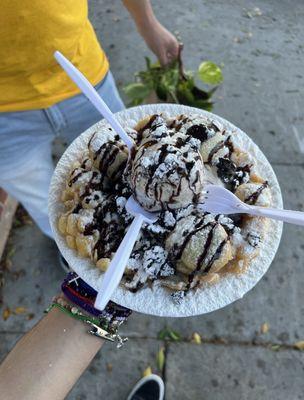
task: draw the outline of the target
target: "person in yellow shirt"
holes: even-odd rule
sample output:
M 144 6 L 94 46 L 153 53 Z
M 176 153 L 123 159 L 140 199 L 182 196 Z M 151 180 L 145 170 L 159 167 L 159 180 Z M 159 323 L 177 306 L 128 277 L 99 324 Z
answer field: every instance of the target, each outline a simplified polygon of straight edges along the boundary
M 48 189 L 53 170 L 51 151 L 51 145 L 56 136 L 61 136 L 68 144 L 83 131 L 101 119 L 100 115 L 72 82 L 57 63 L 53 56 L 54 51 L 59 50 L 89 79 L 113 112 L 121 111 L 125 106 L 120 98 L 112 75 L 109 69 L 109 62 L 97 39 L 93 28 L 88 18 L 88 7 L 87 0 L 53 0 L 44 2 L 40 0 L 2 0 L 0 18 L 0 186 L 22 203 L 45 235 L 52 236 L 47 214 L 47 205 Z M 149 47 L 164 65 L 175 59 L 178 53 L 178 41 L 155 17 L 149 0 L 122 0 L 133 18 L 139 32 Z

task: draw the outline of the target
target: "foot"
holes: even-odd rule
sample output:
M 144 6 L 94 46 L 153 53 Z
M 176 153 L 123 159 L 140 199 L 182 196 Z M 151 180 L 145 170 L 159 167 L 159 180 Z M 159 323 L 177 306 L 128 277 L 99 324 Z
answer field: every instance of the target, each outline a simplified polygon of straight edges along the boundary
M 65 259 L 60 252 L 59 250 L 58 253 L 58 257 L 59 263 L 62 268 L 66 273 L 71 272 L 71 269 L 68 263 Z
M 164 396 L 164 383 L 162 379 L 158 376 L 154 374 L 152 374 L 143 378 L 136 384 L 126 400 L 163 400 Z

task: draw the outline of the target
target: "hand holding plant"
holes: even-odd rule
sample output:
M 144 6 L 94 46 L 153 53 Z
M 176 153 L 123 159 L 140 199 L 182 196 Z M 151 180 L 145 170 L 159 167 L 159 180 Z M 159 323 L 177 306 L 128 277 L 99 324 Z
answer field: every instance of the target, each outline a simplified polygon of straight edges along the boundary
M 146 56 L 146 63 L 147 69 L 139 72 L 135 74 L 135 82 L 125 86 L 124 90 L 131 101 L 130 105 L 135 106 L 143 103 L 148 96 L 154 92 L 159 100 L 163 102 L 178 103 L 211 111 L 213 104 L 211 98 L 218 86 L 223 80 L 222 72 L 219 66 L 210 61 L 205 61 L 200 64 L 196 72 L 184 70 L 181 55 L 182 46 L 180 46 L 179 54 L 177 59 L 167 66 L 161 66 L 159 62 L 152 63 L 150 59 Z M 205 84 L 213 86 L 210 90 L 205 90 L 197 86 L 196 81 L 199 81 Z

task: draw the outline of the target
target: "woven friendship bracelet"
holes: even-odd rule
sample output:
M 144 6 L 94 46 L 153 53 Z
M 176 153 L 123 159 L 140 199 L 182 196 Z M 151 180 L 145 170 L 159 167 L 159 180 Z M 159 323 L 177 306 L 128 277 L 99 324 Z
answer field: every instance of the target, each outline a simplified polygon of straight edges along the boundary
M 62 291 L 67 298 L 72 302 L 76 304 L 84 310 L 90 314 L 101 319 L 106 319 L 110 325 L 119 325 L 127 319 L 132 312 L 132 311 L 124 307 L 118 305 L 110 301 L 105 309 L 106 310 L 101 311 L 95 308 L 94 305 L 95 299 L 98 293 L 75 273 L 71 271 L 64 280 L 61 287 Z

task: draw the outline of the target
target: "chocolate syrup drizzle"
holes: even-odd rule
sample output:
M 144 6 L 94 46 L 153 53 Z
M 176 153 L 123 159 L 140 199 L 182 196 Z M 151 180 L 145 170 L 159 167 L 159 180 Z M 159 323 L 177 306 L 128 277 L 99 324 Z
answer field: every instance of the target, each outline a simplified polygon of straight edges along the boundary
M 246 198 L 244 200 L 245 203 L 252 205 L 254 205 L 258 199 L 258 198 L 265 188 L 268 187 L 268 183 L 266 180 L 256 191 Z
M 77 174 L 71 179 L 70 180 L 68 184 L 69 188 L 70 187 L 82 176 L 83 172 L 84 171 L 81 171 Z M 72 173 L 73 175 L 74 170 Z
M 92 177 L 87 184 L 78 204 L 72 212 L 77 213 L 82 209 L 81 202 L 95 190 L 101 190 L 108 194 L 107 198 L 95 208 L 92 222 L 86 225 L 83 233 L 85 236 L 93 235 L 95 231 L 99 231 L 99 238 L 95 245 L 94 249 L 97 253 L 97 258 L 110 257 L 112 253 L 116 251 L 121 241 L 128 223 L 122 213 L 118 213 L 116 198 L 120 196 L 125 196 L 122 191 L 126 182 L 119 183 L 128 163 L 125 159 L 114 171 L 111 177 L 118 184 L 109 186 L 105 185 L 105 176 L 109 166 L 114 164 L 120 151 L 124 149 L 123 145 L 117 141 L 115 136 L 115 141 L 110 141 L 103 144 L 95 153 L 94 162 L 101 155 L 99 163 L 100 178 L 97 172 L 93 172 Z M 233 232 L 226 229 L 227 238 L 221 242 L 206 264 L 206 260 L 214 235 L 214 231 L 219 224 L 217 215 L 214 220 L 206 222 L 207 213 L 201 218 L 190 232 L 184 230 L 182 243 L 175 244 L 169 254 L 167 261 L 173 265 L 181 258 L 184 251 L 191 238 L 200 231 L 209 229 L 202 253 L 198 257 L 195 270 L 189 275 L 184 294 L 189 291 L 196 275 L 200 273 L 208 273 L 215 261 L 221 257 L 224 247 Z M 190 126 L 187 131 L 186 139 L 178 137 L 173 147 L 166 144 L 160 147 L 158 162 L 148 167 L 147 172 L 149 177 L 145 189 L 146 196 L 150 193 L 154 175 L 158 165 L 164 162 L 168 154 L 174 153 L 183 148 L 193 137 L 203 142 L 209 139 L 210 131 L 218 132 L 219 128 L 212 123 L 208 128 L 202 124 Z M 186 171 L 179 171 L 186 178 L 193 193 L 193 202 L 198 201 L 194 189 L 199 177 L 198 171 L 191 184 L 189 177 L 197 159 L 185 163 Z M 233 145 L 229 137 L 221 141 L 211 150 L 208 159 L 208 163 L 212 162 L 214 155 L 225 146 L 230 150 L 225 160 L 229 160 L 233 151 Z M 152 132 L 163 125 L 159 123 L 153 124 L 159 115 L 155 114 L 149 120 L 144 127 L 138 130 L 137 144 L 141 143 L 144 131 L 148 129 Z M 244 201 L 252 205 L 267 185 L 267 181 Z M 169 127 L 179 131 L 184 123 L 188 121 L 188 117 L 180 115 L 180 118 L 173 121 Z M 140 146 L 140 157 L 144 155 L 145 151 L 150 147 L 158 143 L 158 139 L 151 139 Z M 164 243 L 173 228 L 172 227 L 160 236 L 154 235 L 152 240 L 158 243 Z M 82 170 L 70 179 L 69 186 L 73 185 L 85 171 L 87 159 L 81 165 Z M 155 201 L 160 201 L 162 194 L 161 186 L 156 183 L 153 189 Z M 181 179 L 179 184 L 172 193 L 169 203 L 174 202 L 181 192 Z M 165 212 L 165 205 L 164 210 L 160 213 L 158 224 L 167 229 L 164 219 Z M 140 281 L 136 288 L 130 290 L 135 292 L 145 285 Z M 177 210 L 169 210 L 177 221 Z M 149 232 L 144 228 L 141 234 L 149 236 Z M 165 177 L 167 178 L 175 171 L 169 170 Z M 188 159 L 188 151 L 183 151 L 183 156 Z M 95 134 L 94 132 L 87 146 L 90 146 Z M 135 166 L 134 174 L 136 178 L 137 171 Z M 134 150 L 132 158 L 136 155 Z M 109 214 L 113 217 L 106 218 Z M 126 191 L 130 194 L 130 188 Z M 219 176 L 221 166 L 219 165 Z
M 137 144 L 141 142 L 143 138 L 143 132 L 148 129 L 150 129 L 153 123 L 158 116 L 159 118 L 159 115 L 157 114 L 153 114 L 155 115 L 152 115 L 147 123 L 141 128 L 137 131 L 137 141 L 136 139 Z
M 230 136 L 229 136 L 224 140 L 223 140 L 216 144 L 212 150 L 210 152 L 208 156 L 208 163 L 211 163 L 213 158 L 216 153 L 224 147 L 228 147 L 229 151 L 229 153 L 227 157 L 230 158 L 233 151 L 233 144 L 232 144 Z
M 163 144 L 160 148 L 157 162 L 147 167 L 146 173 L 148 177 L 144 190 L 146 197 L 150 198 L 153 202 L 151 208 L 155 206 L 157 202 L 161 202 L 162 208 L 170 208 L 169 204 L 175 202 L 181 192 L 182 186 L 182 181 L 186 180 L 193 195 L 191 201 L 196 202 L 197 200 L 196 185 L 200 177 L 198 170 L 192 182 L 190 178 L 192 170 L 195 166 L 195 161 L 201 159 L 199 155 L 195 157 L 193 161 L 185 162 L 186 171 L 180 169 L 180 167 L 170 168 L 163 179 L 169 181 L 169 176 L 177 172 L 181 177 L 176 188 L 172 183 L 172 194 L 167 204 L 166 204 L 161 201 L 163 192 L 162 191 L 162 182 L 156 181 L 153 188 L 154 175 L 157 169 L 162 163 L 164 163 L 168 154 L 177 154 L 178 151 L 188 143 L 190 136 L 185 139 L 178 137 L 173 145 L 168 143 Z M 158 127 L 164 126 L 162 122 L 156 122 L 158 115 L 153 115 L 148 122 L 140 131 L 141 133 L 145 130 L 149 128 L 150 132 L 154 132 Z M 158 143 L 158 140 L 152 139 L 141 146 L 141 152 L 138 157 L 138 159 L 144 156 L 145 153 L 148 148 Z M 138 177 L 138 170 L 141 164 L 138 162 L 133 169 L 133 186 L 135 187 L 134 196 L 138 200 L 135 183 Z M 188 157 L 188 151 L 181 153 L 184 158 Z

